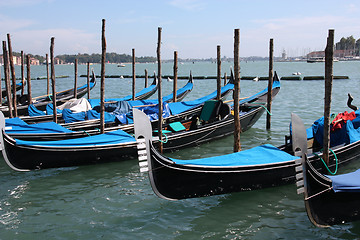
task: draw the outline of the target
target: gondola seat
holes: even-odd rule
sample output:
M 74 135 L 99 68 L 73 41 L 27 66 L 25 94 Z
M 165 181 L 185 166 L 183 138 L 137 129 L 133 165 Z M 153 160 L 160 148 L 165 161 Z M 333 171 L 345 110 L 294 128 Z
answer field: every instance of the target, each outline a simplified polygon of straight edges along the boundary
M 231 109 L 229 105 L 224 103 L 220 100 L 212 100 L 204 102 L 204 105 L 201 110 L 200 115 L 196 115 L 192 117 L 191 123 L 190 130 L 197 129 L 198 126 L 213 122 L 222 119 L 226 118 L 231 112 Z
M 211 100 L 205 102 L 203 107 L 202 108 L 199 118 L 200 121 L 206 123 L 211 122 L 215 120 L 219 113 L 220 108 L 223 102 L 220 100 Z

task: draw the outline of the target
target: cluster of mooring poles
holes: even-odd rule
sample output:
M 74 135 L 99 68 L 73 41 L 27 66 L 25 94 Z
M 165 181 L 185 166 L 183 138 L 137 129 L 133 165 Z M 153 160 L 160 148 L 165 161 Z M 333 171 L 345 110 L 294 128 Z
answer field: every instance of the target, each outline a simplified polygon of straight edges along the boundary
M 7 45 L 6 41 L 2 41 L 3 45 L 4 72 L 5 88 L 6 96 L 3 96 L 2 91 L 0 91 L 0 106 L 4 105 L 3 104 L 3 98 L 6 97 L 8 109 L 9 109 L 9 118 L 17 117 L 18 115 L 17 107 L 20 102 L 19 99 L 26 97 L 27 103 L 28 105 L 32 104 L 34 100 L 47 96 L 51 96 L 55 110 L 56 108 L 56 94 L 62 92 L 56 92 L 55 83 L 56 81 L 54 63 L 54 44 L 55 38 L 53 37 L 51 38 L 50 49 L 50 65 L 49 62 L 49 54 L 46 54 L 46 58 L 47 88 L 47 95 L 35 97 L 35 98 L 32 97 L 31 84 L 31 57 L 28 53 L 26 56 L 26 63 L 25 60 L 24 51 L 21 51 L 20 63 L 21 75 L 21 93 L 20 97 L 16 95 L 16 78 L 11 40 L 10 34 L 7 34 Z M 75 59 L 75 65 L 74 98 L 77 98 L 77 90 L 78 70 L 78 59 Z M 88 61 L 87 66 L 87 85 L 88 99 L 90 99 L 90 64 Z M 55 112 L 54 110 L 53 121 L 57 122 L 56 110 Z M 27 72 L 26 79 L 27 81 L 25 85 L 25 73 L 24 69 L 25 63 Z M 25 86 L 27 83 L 27 93 L 25 96 Z M 51 93 L 50 95 L 50 78 L 51 80 Z M 49 64 L 51 71 L 51 77 L 49 71 Z M 0 90 L 2 88 L 0 80 Z M 0 78 L 1 80 L 1 70 L 0 72 Z
M 5 84 L 10 117 L 17 117 L 16 84 L 16 80 L 12 52 L 10 34 L 8 34 L 8 50 L 6 46 L 6 41 L 3 41 L 4 71 Z M 240 62 L 239 53 L 240 33 L 239 29 L 234 29 L 234 92 L 233 96 L 234 106 L 234 124 L 235 128 L 234 133 L 234 152 L 241 151 L 240 137 L 241 129 L 239 113 L 240 75 Z M 162 95 L 161 53 L 161 38 L 162 28 L 158 27 L 157 57 L 158 69 L 157 77 L 159 117 L 158 125 L 159 149 L 162 153 L 162 126 L 163 122 L 162 115 L 163 110 Z M 102 19 L 102 36 L 101 40 L 102 44 L 101 71 L 100 104 L 100 131 L 104 134 L 105 122 L 104 124 L 105 80 L 106 46 L 105 29 L 105 19 Z M 50 74 L 49 71 L 49 63 L 48 54 L 46 54 L 47 86 L 47 95 L 50 95 L 50 78 L 51 81 L 53 109 L 56 109 L 56 96 L 54 58 L 54 44 L 55 38 L 52 36 L 50 47 Z M 273 39 L 270 39 L 269 62 L 268 91 L 267 106 L 268 112 L 266 122 L 266 129 L 270 131 L 271 125 L 271 109 L 272 95 L 273 73 Z M 217 49 L 217 100 L 221 100 L 221 48 L 218 44 Z M 173 85 L 173 101 L 176 102 L 178 59 L 178 52 L 174 50 Z M 27 75 L 27 90 L 28 104 L 32 104 L 33 99 L 31 93 L 30 55 L 26 55 Z M 132 100 L 135 100 L 135 84 L 136 80 L 135 67 L 135 49 L 132 49 Z M 24 87 L 25 83 L 24 72 L 24 54 L 21 50 L 21 66 L 22 94 L 24 94 Z M 77 98 L 78 58 L 75 60 L 74 98 Z M 88 61 L 87 66 L 87 97 L 90 98 L 90 64 Z M 145 88 L 148 84 L 148 73 L 145 68 Z M 57 111 L 53 110 L 53 121 L 57 123 Z M 227 76 L 225 72 L 224 77 L 224 85 L 226 84 Z M 10 69 L 12 80 L 12 92 L 10 81 Z M 331 65 L 331 77 L 332 75 L 332 63 Z M 326 78 L 330 78 L 328 73 Z M 153 77 L 156 78 L 155 72 Z M 0 96 L 0 100 L 4 96 Z M 330 65 L 327 62 L 326 66 Z

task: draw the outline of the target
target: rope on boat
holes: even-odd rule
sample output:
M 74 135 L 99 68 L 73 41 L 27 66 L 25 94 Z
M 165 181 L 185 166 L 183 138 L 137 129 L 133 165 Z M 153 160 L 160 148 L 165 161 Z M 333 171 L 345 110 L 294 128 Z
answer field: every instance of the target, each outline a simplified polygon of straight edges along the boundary
M 335 170 L 334 172 L 330 172 L 332 171 L 330 170 L 325 162 L 318 154 L 314 153 L 314 155 L 321 159 L 321 160 L 330 174 L 333 175 L 335 175 L 337 173 L 338 167 L 338 159 L 335 153 L 332 149 L 329 149 L 333 154 L 336 162 L 335 166 Z
M 265 107 L 266 103 L 265 102 L 263 103 L 264 102 L 259 102 L 259 104 L 255 104 L 251 106 L 254 107 L 263 107 L 270 116 L 272 116 L 272 113 L 268 110 L 266 106 Z
M 330 187 L 326 189 L 313 195 L 306 198 L 303 200 L 308 200 L 321 194 L 325 192 L 329 191 L 334 187 Z
M 88 136 L 92 136 L 85 130 L 82 131 L 87 134 Z
M 168 142 L 168 139 L 166 134 L 162 132 L 162 134 L 165 138 L 165 140 L 164 141 L 159 139 L 159 142 L 166 143 Z

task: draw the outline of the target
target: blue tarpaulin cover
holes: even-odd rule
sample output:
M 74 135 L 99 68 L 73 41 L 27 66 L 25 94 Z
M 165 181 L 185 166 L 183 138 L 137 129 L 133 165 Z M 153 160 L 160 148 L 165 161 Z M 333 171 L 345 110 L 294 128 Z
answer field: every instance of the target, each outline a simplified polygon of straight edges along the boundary
M 86 119 L 90 120 L 95 119 L 100 119 L 100 113 L 94 110 L 90 110 L 86 112 Z M 114 122 L 116 118 L 114 117 L 116 116 L 107 112 L 104 112 L 104 121 L 105 123 Z
M 358 110 L 356 111 L 355 112 L 356 118 L 352 120 L 347 120 L 343 127 L 330 132 L 330 147 L 337 146 L 335 145 L 340 145 L 352 143 L 357 141 L 360 140 L 360 111 Z M 319 144 L 323 146 L 323 141 L 324 121 L 324 117 L 322 117 L 314 122 L 312 126 L 313 133 L 314 137 Z
M 359 192 L 360 190 L 360 169 L 350 173 L 338 175 L 325 175 L 332 180 L 332 186 L 334 191 L 337 192 Z
M 64 109 L 62 112 L 62 116 L 65 122 L 65 123 L 69 123 L 81 121 L 84 121 L 86 117 L 86 113 L 84 112 L 74 113 L 69 109 Z
M 28 112 L 29 116 L 39 116 L 46 115 L 45 112 L 39 110 L 32 104 L 31 103 L 28 107 Z
M 137 100 L 131 101 L 133 100 L 126 101 L 130 106 L 130 108 L 145 105 L 158 104 L 158 99 L 149 99 L 145 100 Z M 178 96 L 189 90 L 193 88 L 193 84 L 192 82 L 188 82 L 185 86 L 177 90 L 177 96 Z M 98 99 L 91 99 L 89 100 L 88 100 L 93 108 L 99 105 L 100 104 L 100 100 Z M 105 102 L 116 102 L 123 101 L 125 100 L 120 100 L 124 98 L 108 98 L 110 99 L 105 99 Z M 163 102 L 167 102 L 171 100 L 173 97 L 173 93 L 170 94 L 162 98 Z
M 130 95 L 120 98 L 109 98 L 105 99 L 105 102 L 111 102 L 124 101 L 128 101 L 132 99 L 132 95 Z M 145 88 L 139 92 L 135 94 L 136 97 L 140 96 L 148 92 L 151 92 L 155 87 L 156 89 L 157 85 L 150 85 L 149 87 Z M 91 105 L 92 108 L 96 106 L 100 105 L 100 99 L 90 99 L 88 100 Z
M 195 107 L 198 106 L 208 100 L 215 98 L 217 94 L 217 91 L 214 91 L 214 92 L 208 95 L 198 99 L 190 101 L 176 102 L 169 103 L 169 107 L 172 115 L 176 115 Z M 230 90 L 234 88 L 234 84 L 229 83 L 222 87 L 221 89 L 221 93 L 226 92 L 224 91 Z
M 157 105 L 153 105 L 155 106 L 139 107 L 141 108 L 137 108 L 142 111 L 147 115 L 150 120 L 150 121 L 157 120 L 158 118 L 158 110 L 159 106 Z M 120 123 L 125 124 L 133 124 L 133 113 L 132 111 L 126 114 L 116 115 L 116 117 L 119 121 Z M 163 112 L 162 114 L 163 118 L 169 117 L 170 115 L 170 110 L 168 106 L 170 104 L 166 103 L 163 103 Z
M 299 158 L 294 156 L 293 156 L 269 144 L 265 144 L 251 149 L 238 152 L 226 155 L 212 157 L 200 159 L 186 160 L 170 159 L 178 164 L 187 165 L 215 166 L 240 166 L 257 165 L 277 163 L 291 161 Z
M 6 129 L 6 133 L 9 134 L 33 134 L 40 133 L 38 134 L 45 133 L 60 133 L 73 132 L 70 130 L 65 128 L 58 124 L 54 122 L 47 122 L 35 124 L 28 124 L 19 118 L 13 118 L 9 119 L 6 119 L 6 127 L 11 127 L 11 129 Z
M 30 141 L 20 140 L 16 139 L 16 145 L 37 146 L 61 147 L 87 147 L 100 146 L 116 144 L 130 142 L 134 142 L 135 138 L 125 132 L 121 130 L 117 130 L 115 131 L 106 133 L 87 137 L 72 139 L 53 141 Z
M 253 95 L 247 98 L 243 99 L 239 101 L 239 104 L 241 104 L 245 102 L 249 102 L 263 94 L 268 92 L 268 88 L 265 88 L 264 90 Z M 272 86 L 272 90 L 273 89 L 277 88 L 281 86 L 280 81 L 274 81 Z M 232 104 L 231 107 L 233 104 L 232 102 Z
M 50 103 L 46 105 L 46 114 L 48 115 L 52 115 L 53 113 L 53 105 L 54 104 Z M 62 112 L 62 110 L 58 109 L 57 110 L 57 114 L 61 114 Z

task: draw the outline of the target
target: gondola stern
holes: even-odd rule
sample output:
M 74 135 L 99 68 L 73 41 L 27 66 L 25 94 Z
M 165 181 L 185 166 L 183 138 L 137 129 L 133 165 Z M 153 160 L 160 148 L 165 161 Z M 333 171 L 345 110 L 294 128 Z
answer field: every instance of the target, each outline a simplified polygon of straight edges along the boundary
M 311 197 L 309 197 L 308 184 L 307 179 L 311 176 L 306 176 L 311 172 L 316 171 L 311 165 L 308 159 L 307 154 L 307 143 L 306 130 L 304 125 L 302 121 L 298 115 L 292 113 L 291 117 L 292 127 L 292 140 L 293 150 L 295 155 L 302 158 L 295 160 L 295 176 L 296 180 L 297 194 L 303 194 L 304 200 L 305 209 L 308 217 L 311 223 L 317 227 L 326 228 L 330 226 L 317 220 L 316 219 L 316 214 L 314 214 L 311 204 Z M 312 175 L 319 175 L 317 172 Z
M 95 84 L 91 87 L 94 88 L 96 84 L 96 76 L 93 68 L 92 70 L 92 75 L 91 82 L 92 82 Z
M 133 110 L 134 121 L 134 125 L 135 137 L 137 142 L 138 156 L 140 171 L 141 172 L 145 172 L 149 171 L 150 161 L 150 144 L 152 140 L 152 127 L 150 122 L 146 114 L 139 110 L 135 108 Z
M 150 149 L 152 144 L 152 127 L 150 121 L 145 113 L 139 110 L 134 108 L 133 110 L 134 122 L 135 137 L 137 142 L 138 154 L 139 165 L 141 173 L 148 172 L 150 182 L 153 190 L 155 194 L 159 197 L 163 199 L 170 200 L 179 200 L 175 199 L 169 198 L 162 194 L 158 189 L 152 174 L 151 163 Z

